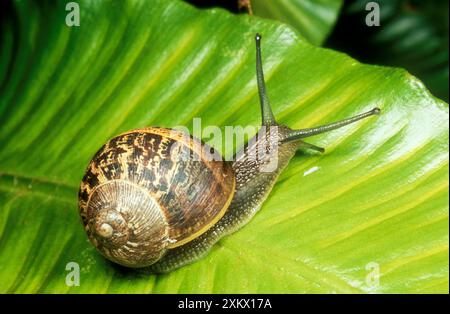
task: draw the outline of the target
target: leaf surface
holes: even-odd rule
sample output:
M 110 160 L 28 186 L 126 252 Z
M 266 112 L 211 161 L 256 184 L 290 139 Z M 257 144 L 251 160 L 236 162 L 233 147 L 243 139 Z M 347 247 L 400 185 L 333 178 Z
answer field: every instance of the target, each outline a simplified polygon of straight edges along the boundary
M 66 27 L 64 6 L 60 4 L 14 1 L 11 18 L 2 19 L 0 66 L 0 188 L 0 291 L 15 293 L 209 293 L 285 292 L 300 293 L 405 293 L 448 292 L 448 105 L 430 95 L 421 82 L 403 70 L 361 64 L 343 54 L 312 46 L 290 28 L 275 22 L 231 14 L 219 9 L 201 11 L 179 1 L 86 1 L 80 1 L 81 23 L 79 27 Z M 77 206 L 78 186 L 90 158 L 108 139 L 126 130 L 152 125 L 171 127 L 182 125 L 192 127 L 193 117 L 201 117 L 202 126 L 257 126 L 260 120 L 255 74 L 254 33 L 263 33 L 263 60 L 268 90 L 277 120 L 294 128 L 308 127 L 341 119 L 378 106 L 383 115 L 309 140 L 328 149 L 324 155 L 300 151 L 282 175 L 260 212 L 243 229 L 221 240 L 205 258 L 171 273 L 157 276 L 118 267 L 102 258 L 89 243 L 80 222 Z M 81 269 L 80 286 L 66 285 L 67 264 L 71 262 L 79 263 Z

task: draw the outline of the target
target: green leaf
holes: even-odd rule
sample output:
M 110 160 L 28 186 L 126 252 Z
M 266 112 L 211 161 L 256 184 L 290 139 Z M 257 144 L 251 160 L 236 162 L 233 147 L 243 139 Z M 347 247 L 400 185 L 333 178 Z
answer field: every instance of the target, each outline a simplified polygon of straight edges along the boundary
M 277 20 L 290 25 L 297 29 L 298 32 L 312 43 L 316 45 L 321 45 L 330 33 L 336 21 L 342 5 L 343 0 L 255 0 L 251 0 L 252 10 L 256 16 Z
M 65 25 L 66 12 L 62 2 L 15 1 L 9 18 L 2 19 L 0 69 L 0 291 L 16 293 L 134 293 L 199 292 L 392 293 L 448 292 L 448 105 L 430 95 L 421 82 L 403 70 L 361 64 L 343 54 L 312 46 L 285 25 L 269 21 L 230 14 L 220 9 L 201 11 L 179 1 L 87 1 L 80 1 L 81 19 L 79 28 Z M 260 118 L 255 75 L 254 35 L 257 31 L 263 34 L 263 58 L 268 90 L 277 120 L 294 128 L 307 127 L 341 119 L 377 106 L 383 110 L 381 116 L 311 139 L 312 143 L 328 148 L 325 154 L 299 152 L 282 175 L 267 201 L 251 222 L 239 231 L 221 240 L 205 258 L 171 273 L 157 276 L 118 267 L 102 258 L 90 244 L 81 225 L 77 207 L 77 191 L 86 166 L 93 155 L 108 139 L 126 130 L 151 125 L 170 127 L 181 125 L 192 126 L 193 117 L 202 117 L 202 126 L 258 125 Z M 81 268 L 80 286 L 66 286 L 66 264 L 77 262 Z M 377 286 L 377 267 L 380 277 Z

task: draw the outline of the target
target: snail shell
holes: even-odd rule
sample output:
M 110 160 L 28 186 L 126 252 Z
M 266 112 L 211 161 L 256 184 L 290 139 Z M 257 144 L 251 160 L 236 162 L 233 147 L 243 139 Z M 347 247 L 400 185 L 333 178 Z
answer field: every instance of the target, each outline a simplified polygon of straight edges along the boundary
M 184 244 L 199 236 L 212 226 L 223 216 L 233 197 L 235 188 L 235 176 L 230 163 L 226 162 L 209 146 L 176 130 L 152 127 L 128 132 L 111 139 L 99 150 L 89 164 L 81 184 L 79 194 L 79 207 L 83 224 L 90 240 L 105 257 L 119 264 L 130 267 L 142 267 L 151 265 L 157 261 L 169 250 Z M 214 156 L 213 160 L 205 157 Z

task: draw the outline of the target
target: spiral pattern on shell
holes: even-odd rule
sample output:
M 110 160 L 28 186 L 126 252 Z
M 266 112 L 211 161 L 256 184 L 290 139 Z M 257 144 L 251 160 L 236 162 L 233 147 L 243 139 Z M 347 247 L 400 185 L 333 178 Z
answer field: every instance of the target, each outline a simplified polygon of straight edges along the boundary
M 89 164 L 81 184 L 79 194 L 79 207 L 82 220 L 89 238 L 102 255 L 114 262 L 129 267 L 142 267 L 151 265 L 160 259 L 169 249 L 185 244 L 206 231 L 222 217 L 234 194 L 235 178 L 231 165 L 225 161 L 207 145 L 178 131 L 161 128 L 147 128 L 127 132 L 112 139 L 99 150 Z M 215 155 L 213 160 L 204 157 L 206 153 Z M 181 152 L 187 153 L 190 158 L 180 158 Z

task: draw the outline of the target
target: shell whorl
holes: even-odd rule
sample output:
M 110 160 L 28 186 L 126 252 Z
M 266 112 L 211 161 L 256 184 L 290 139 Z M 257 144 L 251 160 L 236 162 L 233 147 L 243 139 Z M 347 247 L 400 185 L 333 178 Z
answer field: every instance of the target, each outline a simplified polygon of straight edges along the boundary
M 235 175 L 231 164 L 224 162 L 217 153 L 213 161 L 204 158 L 204 152 L 211 153 L 211 148 L 200 141 L 175 130 L 160 128 L 147 128 L 127 132 L 112 139 L 99 150 L 89 164 L 81 184 L 79 194 L 79 207 L 84 226 L 91 241 L 104 256 L 115 262 L 126 266 L 137 267 L 147 266 L 155 262 L 169 249 L 185 244 L 205 232 L 223 216 L 234 194 L 235 186 Z M 185 160 L 179 157 L 180 148 L 194 158 Z
M 91 241 L 105 257 L 119 264 L 131 267 L 151 265 L 164 254 L 168 243 L 168 233 L 167 222 L 157 201 L 144 189 L 130 182 L 119 180 L 112 180 L 95 188 L 91 195 L 87 209 L 88 224 L 86 226 L 86 230 Z

